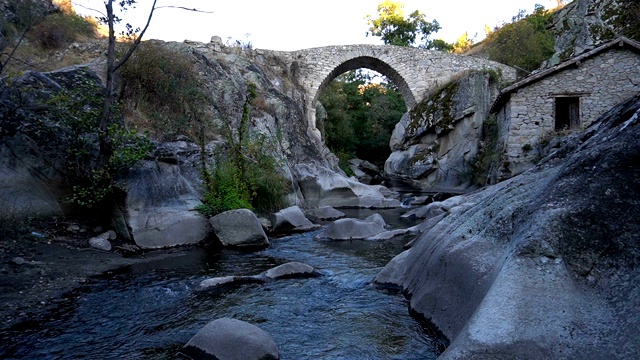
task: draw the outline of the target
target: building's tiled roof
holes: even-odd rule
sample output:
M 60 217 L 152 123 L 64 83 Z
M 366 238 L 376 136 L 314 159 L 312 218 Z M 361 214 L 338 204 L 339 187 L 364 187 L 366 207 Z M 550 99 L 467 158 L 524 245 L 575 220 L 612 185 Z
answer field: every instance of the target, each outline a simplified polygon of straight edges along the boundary
M 547 69 L 542 70 L 527 77 L 501 90 L 497 98 L 494 102 L 491 108 L 492 113 L 496 112 L 509 98 L 511 93 L 519 89 L 569 67 L 571 66 L 578 65 L 586 59 L 592 57 L 609 50 L 614 47 L 625 47 L 634 51 L 640 53 L 640 43 L 625 37 L 620 37 L 598 47 Z

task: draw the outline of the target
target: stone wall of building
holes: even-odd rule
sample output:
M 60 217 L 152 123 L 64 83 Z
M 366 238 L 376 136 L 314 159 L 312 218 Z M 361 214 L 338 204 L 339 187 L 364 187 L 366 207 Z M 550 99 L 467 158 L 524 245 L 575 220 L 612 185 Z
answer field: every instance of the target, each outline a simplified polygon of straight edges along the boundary
M 613 48 L 572 66 L 525 86 L 512 93 L 510 99 L 498 114 L 498 119 L 503 132 L 501 136 L 511 176 L 520 173 L 530 167 L 541 156 L 539 145 L 557 134 L 555 127 L 555 100 L 557 96 L 569 95 L 579 97 L 581 129 L 586 128 L 601 115 L 615 105 L 635 95 L 640 92 L 640 54 L 627 49 Z

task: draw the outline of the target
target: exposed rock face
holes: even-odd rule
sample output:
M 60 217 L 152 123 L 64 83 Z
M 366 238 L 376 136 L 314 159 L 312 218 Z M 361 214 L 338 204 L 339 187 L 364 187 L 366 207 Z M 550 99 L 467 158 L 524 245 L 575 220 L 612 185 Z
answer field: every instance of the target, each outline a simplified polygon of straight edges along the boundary
M 176 141 L 162 144 L 156 152 L 156 161 L 145 160 L 139 162 L 122 182 L 122 187 L 126 192 L 126 197 L 121 205 L 115 209 L 112 218 L 119 233 L 143 248 L 154 248 L 201 242 L 210 236 L 212 230 L 207 218 L 195 209 L 201 204 L 202 187 L 197 165 L 199 150 L 197 146 L 183 141 Z
M 555 53 L 551 59 L 547 62 L 546 66 L 552 66 L 560 62 L 581 54 L 620 36 L 625 36 L 640 41 L 640 4 L 634 0 L 574 0 L 554 15 L 552 30 L 556 34 Z
M 434 191 L 457 192 L 463 191 L 471 186 L 470 163 L 472 159 L 478 152 L 482 135 L 482 124 L 497 93 L 497 85 L 488 73 L 474 72 L 454 82 L 447 84 L 419 104 L 409 113 L 405 114 L 394 130 L 390 143 L 392 153 L 385 163 L 384 175 L 392 181 L 406 184 L 419 189 Z
M 534 168 L 514 178 L 469 195 L 464 203 L 453 208 L 414 242 L 413 247 L 395 258 L 376 278 L 376 282 L 400 285 L 410 297 L 410 307 L 432 321 L 452 342 L 441 358 L 446 359 L 501 358 L 637 358 L 640 354 L 640 297 L 636 296 L 640 285 L 640 223 L 637 218 L 640 206 L 640 95 L 618 107 L 582 133 L 572 136 L 563 147 L 544 159 Z
M 195 334 L 183 348 L 181 352 L 189 356 L 194 359 L 229 360 L 276 360 L 280 358 L 279 352 L 277 346 L 269 334 L 255 325 L 239 320 L 228 318 L 222 318 L 212 321 Z
M 265 247 L 269 245 L 268 239 L 263 229 L 260 221 L 253 212 L 247 209 L 239 209 L 224 212 L 212 217 L 209 221 L 222 245 L 240 248 L 256 248 Z

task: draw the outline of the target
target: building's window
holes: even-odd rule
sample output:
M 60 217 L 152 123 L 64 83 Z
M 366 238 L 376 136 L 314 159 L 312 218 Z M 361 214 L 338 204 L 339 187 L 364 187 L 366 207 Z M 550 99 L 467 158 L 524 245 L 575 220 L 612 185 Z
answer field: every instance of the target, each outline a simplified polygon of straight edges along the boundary
M 580 113 L 580 102 L 579 97 L 555 97 L 555 130 L 571 130 L 581 128 Z

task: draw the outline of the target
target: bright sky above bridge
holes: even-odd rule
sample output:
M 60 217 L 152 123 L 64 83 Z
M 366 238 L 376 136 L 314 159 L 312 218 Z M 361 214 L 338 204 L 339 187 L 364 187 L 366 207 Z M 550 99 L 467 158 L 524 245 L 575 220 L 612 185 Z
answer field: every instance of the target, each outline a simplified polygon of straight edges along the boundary
M 188 40 L 208 42 L 213 35 L 219 35 L 224 42 L 230 37 L 243 43 L 250 42 L 254 48 L 277 50 L 292 50 L 331 45 L 362 44 L 381 44 L 380 39 L 365 36 L 368 27 L 364 18 L 368 14 L 377 16 L 377 6 L 382 0 L 325 0 L 319 1 L 297 0 L 158 0 L 158 5 L 175 5 L 212 11 L 212 14 L 197 13 L 167 8 L 157 10 L 145 38 L 179 41 Z M 443 29 L 432 38 L 441 38 L 448 42 L 453 42 L 466 31 L 472 39 L 477 34 L 477 40 L 484 38 L 484 25 L 492 27 L 507 22 L 522 9 L 532 13 L 536 3 L 550 9 L 556 6 L 556 0 L 405 0 L 405 13 L 420 10 L 429 21 L 437 19 Z M 140 0 L 137 9 L 129 13 L 125 19 L 140 27 L 146 19 L 151 0 Z M 102 0 L 74 0 L 74 3 L 87 4 L 102 9 Z

